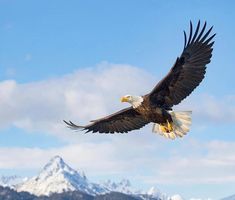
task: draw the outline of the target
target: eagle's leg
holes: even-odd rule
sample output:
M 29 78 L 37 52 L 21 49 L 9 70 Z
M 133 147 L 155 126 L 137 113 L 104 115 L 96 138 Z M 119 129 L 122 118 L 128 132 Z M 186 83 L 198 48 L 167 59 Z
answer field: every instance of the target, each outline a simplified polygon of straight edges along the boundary
M 169 132 L 172 132 L 173 130 L 173 122 L 169 122 L 167 119 L 167 128 Z
M 165 132 L 164 133 L 168 132 L 167 129 L 166 125 L 165 127 L 164 124 L 160 124 L 159 128 L 160 127 L 161 132 Z
M 173 122 L 169 122 L 167 119 L 167 122 L 162 124 L 160 124 L 160 129 L 162 132 L 169 133 L 173 131 Z

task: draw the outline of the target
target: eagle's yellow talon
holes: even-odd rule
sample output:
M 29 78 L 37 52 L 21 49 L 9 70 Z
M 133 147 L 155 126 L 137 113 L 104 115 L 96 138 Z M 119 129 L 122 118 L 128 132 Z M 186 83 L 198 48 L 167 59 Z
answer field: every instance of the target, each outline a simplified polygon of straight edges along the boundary
M 167 122 L 163 124 L 160 124 L 160 131 L 164 133 L 169 133 L 173 131 L 173 126 L 171 125 L 174 125 L 167 120 Z
M 167 132 L 166 127 L 164 125 L 160 125 L 161 132 Z
M 167 119 L 167 128 L 169 132 L 172 132 L 173 130 L 172 122 L 171 124 Z

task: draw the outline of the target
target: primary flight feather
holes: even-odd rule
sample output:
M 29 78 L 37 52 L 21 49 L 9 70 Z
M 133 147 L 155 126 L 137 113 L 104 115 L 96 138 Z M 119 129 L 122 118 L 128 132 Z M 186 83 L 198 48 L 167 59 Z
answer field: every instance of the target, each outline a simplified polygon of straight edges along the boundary
M 111 133 L 126 133 L 133 130 L 139 129 L 149 123 L 154 123 L 152 131 L 161 135 L 167 138 L 174 139 L 177 137 L 182 137 L 188 133 L 191 122 L 191 111 L 173 112 L 172 107 L 178 104 L 189 95 L 200 84 L 204 77 L 206 70 L 206 65 L 209 63 L 212 56 L 212 47 L 214 43 L 213 39 L 215 34 L 211 35 L 212 27 L 206 31 L 206 21 L 201 29 L 200 20 L 196 27 L 194 32 L 192 24 L 190 21 L 190 30 L 188 39 L 184 31 L 184 48 L 181 56 L 176 59 L 175 63 L 168 73 L 153 89 L 150 93 L 143 96 L 138 96 L 126 95 L 121 98 L 121 101 L 130 103 L 131 107 L 126 108 L 103 118 L 91 121 L 91 123 L 85 126 L 79 126 L 70 121 L 64 121 L 68 126 L 70 128 L 76 130 L 85 130 L 86 132 Z

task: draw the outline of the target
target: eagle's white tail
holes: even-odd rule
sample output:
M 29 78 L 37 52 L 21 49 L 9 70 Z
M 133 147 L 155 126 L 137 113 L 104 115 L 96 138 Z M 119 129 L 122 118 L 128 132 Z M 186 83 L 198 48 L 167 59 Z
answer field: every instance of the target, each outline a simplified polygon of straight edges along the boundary
M 173 121 L 172 123 L 159 124 L 155 123 L 153 126 L 152 132 L 157 133 L 167 138 L 174 139 L 177 137 L 182 137 L 187 134 L 188 131 L 189 133 L 189 128 L 191 124 L 191 117 L 192 111 L 186 111 L 174 112 L 172 111 L 168 113 L 170 113 Z

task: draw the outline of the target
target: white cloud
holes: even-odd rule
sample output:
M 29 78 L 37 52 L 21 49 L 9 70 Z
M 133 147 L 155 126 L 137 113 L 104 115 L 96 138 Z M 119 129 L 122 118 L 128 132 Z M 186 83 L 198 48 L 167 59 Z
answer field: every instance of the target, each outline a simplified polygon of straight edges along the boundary
M 181 185 L 188 184 L 186 185 L 199 184 L 214 184 L 235 183 L 235 177 L 234 173 L 235 165 L 235 157 L 234 153 L 235 147 L 235 142 L 212 141 L 208 142 L 198 141 L 190 141 L 185 140 L 183 145 L 172 154 L 159 162 L 158 167 L 153 173 L 154 175 L 151 177 L 142 177 L 142 180 L 152 184 L 168 184 Z M 197 149 L 200 148 L 200 151 Z
M 207 122 L 220 123 L 234 123 L 235 121 L 235 95 L 221 96 L 218 98 L 209 94 L 201 94 L 197 95 L 193 95 L 185 100 L 183 103 L 178 106 L 177 105 L 177 109 L 189 109 L 193 110 L 193 116 L 199 121 L 209 123 Z
M 137 170 L 139 165 L 144 159 L 144 154 L 148 151 L 152 151 L 153 146 L 149 143 L 149 139 L 145 139 L 145 136 L 141 134 L 135 136 L 135 140 L 132 140 L 133 136 L 129 135 L 120 135 L 120 137 L 113 137 L 111 141 L 102 140 L 102 137 L 100 138 L 101 142 L 97 143 L 89 142 L 85 142 L 74 144 L 70 144 L 62 147 L 45 149 L 37 148 L 0 148 L 1 157 L 0 160 L 0 169 L 38 169 L 42 167 L 50 158 L 56 155 L 59 155 L 65 159 L 65 161 L 75 168 L 83 169 L 91 174 L 99 175 L 100 174 L 105 175 L 112 174 L 121 174 L 126 172 L 130 169 Z M 128 162 L 131 158 L 132 162 Z M 139 148 L 140 144 L 142 148 Z M 155 151 L 158 148 L 154 148 Z
M 62 120 L 64 119 L 71 120 L 82 123 L 86 123 L 90 120 L 107 114 L 130 105 L 121 105 L 119 100 L 121 96 L 128 93 L 137 94 L 141 94 L 151 88 L 151 82 L 153 82 L 153 77 L 142 70 L 132 66 L 126 65 L 118 65 L 107 63 L 102 63 L 94 68 L 79 70 L 73 73 L 60 78 L 37 82 L 23 84 L 19 84 L 12 80 L 0 82 L 0 115 L 5 117 L 0 122 L 0 127 L 14 126 L 31 131 L 61 132 L 65 126 Z

